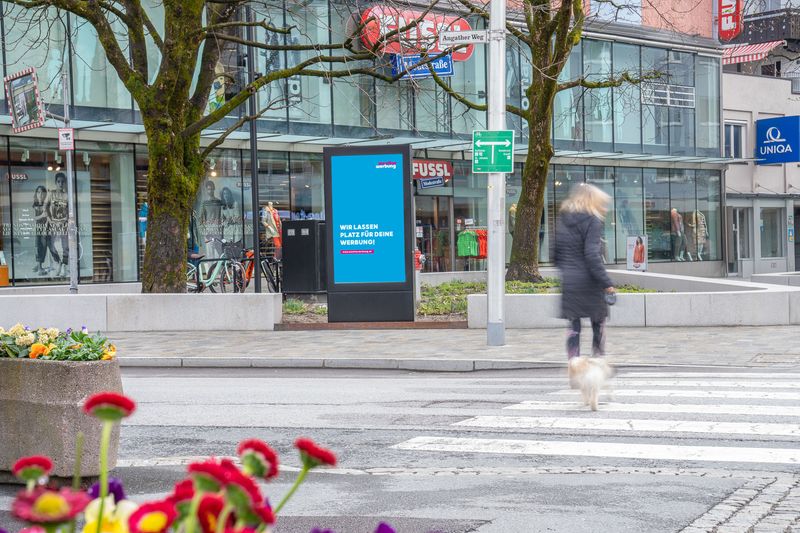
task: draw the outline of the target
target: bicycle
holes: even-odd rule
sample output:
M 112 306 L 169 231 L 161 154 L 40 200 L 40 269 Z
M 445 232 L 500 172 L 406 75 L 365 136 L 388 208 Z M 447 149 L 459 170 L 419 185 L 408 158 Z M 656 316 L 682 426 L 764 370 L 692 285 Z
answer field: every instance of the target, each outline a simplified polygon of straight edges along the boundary
M 243 249 L 241 258 L 231 263 L 231 269 L 233 282 L 234 292 L 245 292 L 253 277 L 255 269 L 254 250 Z M 280 292 L 280 261 L 273 258 L 265 258 L 261 260 L 261 272 L 266 279 L 268 291 L 276 293 Z
M 204 255 L 198 254 L 189 254 L 187 265 L 186 283 L 188 292 L 196 293 L 200 293 L 207 289 L 214 293 L 218 292 L 223 293 L 227 292 L 228 286 L 233 286 L 234 274 L 234 268 L 231 266 L 232 262 L 230 258 L 226 257 L 224 251 L 219 258 L 209 259 L 204 259 Z M 224 241 L 213 237 L 211 241 L 218 241 L 224 245 Z M 211 267 L 203 268 L 203 263 L 207 264 L 214 263 Z

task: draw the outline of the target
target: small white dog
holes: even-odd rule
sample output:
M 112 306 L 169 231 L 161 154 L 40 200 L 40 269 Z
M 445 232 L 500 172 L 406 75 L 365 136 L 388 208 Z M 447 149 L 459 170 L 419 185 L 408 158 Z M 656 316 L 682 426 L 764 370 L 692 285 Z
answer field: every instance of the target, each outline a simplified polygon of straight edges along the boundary
M 571 388 L 580 389 L 583 398 L 584 404 L 589 406 L 593 411 L 597 411 L 600 390 L 605 386 L 608 379 L 612 377 L 614 373 L 613 369 L 603 357 L 593 357 L 579 356 L 570 359 L 568 365 L 568 374 Z

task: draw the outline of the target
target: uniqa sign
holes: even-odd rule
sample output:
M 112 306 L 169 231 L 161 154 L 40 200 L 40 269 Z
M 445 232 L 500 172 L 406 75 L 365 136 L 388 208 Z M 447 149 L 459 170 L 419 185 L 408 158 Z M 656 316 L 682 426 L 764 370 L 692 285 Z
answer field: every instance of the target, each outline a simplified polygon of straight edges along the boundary
M 789 116 L 756 121 L 756 139 L 755 156 L 756 164 L 760 165 L 793 162 L 800 162 L 800 116 Z
M 407 9 L 402 9 L 381 5 L 377 5 L 367 9 L 362 13 L 360 22 L 363 26 L 361 39 L 366 48 L 371 48 L 377 44 L 377 51 L 392 54 L 407 55 L 427 51 L 429 56 L 437 55 L 448 48 L 441 47 L 438 41 L 438 34 L 443 31 L 468 31 L 472 29 L 468 21 L 458 16 Z M 463 48 L 452 51 L 453 61 L 466 61 L 472 56 L 475 46 L 471 44 Z M 391 32 L 407 28 L 387 37 Z

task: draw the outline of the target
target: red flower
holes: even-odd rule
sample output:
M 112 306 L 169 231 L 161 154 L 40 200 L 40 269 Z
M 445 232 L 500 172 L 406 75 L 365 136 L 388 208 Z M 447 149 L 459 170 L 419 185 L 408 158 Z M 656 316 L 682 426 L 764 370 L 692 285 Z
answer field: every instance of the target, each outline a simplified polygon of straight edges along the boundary
M 276 452 L 262 441 L 257 439 L 250 439 L 241 442 L 237 449 L 237 453 L 240 457 L 244 466 L 245 471 L 253 475 L 266 479 L 270 479 L 278 475 L 278 460 Z
M 295 441 L 295 446 L 300 452 L 304 465 L 308 468 L 313 468 L 320 465 L 336 466 L 337 461 L 335 454 L 330 450 L 320 447 L 310 439 L 306 438 L 300 438 Z
M 159 501 L 144 504 L 131 514 L 128 521 L 129 527 L 131 533 L 162 533 L 167 530 L 175 519 L 177 514 L 172 503 L 168 501 Z
M 260 505 L 263 499 L 260 489 L 256 482 L 251 478 L 240 471 L 230 459 L 223 459 L 221 462 L 221 467 L 224 471 L 226 490 L 226 494 L 233 500 L 232 502 L 238 509 L 251 508 Z M 239 497 L 240 495 L 245 497 L 248 501 L 243 498 Z
M 225 472 L 218 461 L 212 457 L 203 462 L 191 463 L 188 467 L 188 472 L 194 480 L 196 484 L 195 488 L 200 491 L 205 492 L 217 492 L 226 482 Z
M 194 497 L 194 487 L 192 479 L 186 479 L 175 484 L 173 494 L 168 497 L 169 501 L 176 505 L 182 502 L 190 500 Z
M 31 492 L 23 491 L 18 494 L 12 505 L 12 513 L 22 520 L 30 523 L 54 525 L 65 523 L 70 521 L 86 507 L 91 500 L 86 493 L 79 491 L 74 491 L 68 488 L 63 488 L 57 491 L 40 487 Z
M 43 476 L 48 475 L 53 466 L 51 459 L 45 456 L 31 456 L 20 458 L 12 467 L 12 474 L 17 477 L 25 481 L 32 480 L 37 480 Z
M 105 421 L 117 421 L 130 415 L 136 410 L 136 405 L 133 400 L 121 394 L 110 392 L 103 392 L 92 395 L 88 398 L 84 404 L 84 412 Z
M 275 524 L 276 518 L 272 510 L 267 504 L 263 506 L 259 506 L 254 509 L 255 513 L 264 524 L 270 525 Z
M 221 513 L 225 505 L 224 498 L 215 494 L 207 494 L 202 496 L 199 504 L 197 516 L 199 522 L 203 533 L 216 533 L 220 513 Z M 226 526 L 234 523 L 233 515 L 231 515 Z

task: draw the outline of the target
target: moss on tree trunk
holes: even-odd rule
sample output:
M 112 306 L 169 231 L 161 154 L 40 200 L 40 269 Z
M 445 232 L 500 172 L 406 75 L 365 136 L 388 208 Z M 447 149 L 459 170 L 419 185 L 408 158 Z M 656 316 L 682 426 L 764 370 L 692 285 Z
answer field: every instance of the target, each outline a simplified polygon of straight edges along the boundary
M 142 293 L 181 293 L 186 291 L 187 243 L 189 221 L 204 167 L 199 154 L 199 136 L 187 139 L 176 136 L 169 131 L 153 125 L 147 129 L 151 132 L 148 138 L 149 161 L 148 178 L 148 197 L 149 207 L 147 239 L 142 274 Z

